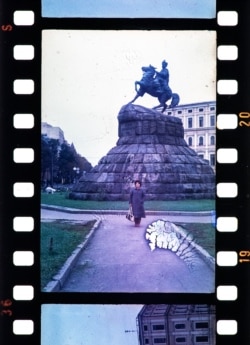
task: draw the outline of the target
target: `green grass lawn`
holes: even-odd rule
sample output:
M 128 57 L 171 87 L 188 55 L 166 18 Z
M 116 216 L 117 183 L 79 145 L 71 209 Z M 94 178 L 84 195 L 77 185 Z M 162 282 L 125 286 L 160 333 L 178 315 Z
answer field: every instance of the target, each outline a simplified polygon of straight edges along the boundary
M 52 278 L 60 269 L 68 258 L 76 248 L 84 239 L 89 232 L 93 225 L 94 221 L 89 222 L 85 225 L 78 223 L 74 223 L 56 220 L 52 222 L 41 222 L 41 285 L 42 290 Z M 175 223 L 194 235 L 194 241 L 206 250 L 211 256 L 215 257 L 215 229 L 211 224 L 193 223 Z
M 51 279 L 59 270 L 67 259 L 75 249 L 84 239 L 91 229 L 95 222 L 95 221 L 88 222 L 87 224 L 73 223 L 68 223 L 64 221 L 55 221 L 51 222 L 42 222 L 41 225 L 41 286 L 43 289 Z
M 194 241 L 203 248 L 213 257 L 215 257 L 215 229 L 211 224 L 207 223 L 175 223 L 185 229 L 187 232 L 191 233 L 194 237 Z
M 92 201 L 72 200 L 68 198 L 68 194 L 64 192 L 57 192 L 53 194 L 41 193 L 41 203 L 43 204 L 59 206 L 81 209 L 90 210 L 128 210 L 128 201 Z M 215 210 L 215 200 L 191 200 L 169 201 L 145 201 L 145 210 L 162 211 L 191 211 L 198 212 Z

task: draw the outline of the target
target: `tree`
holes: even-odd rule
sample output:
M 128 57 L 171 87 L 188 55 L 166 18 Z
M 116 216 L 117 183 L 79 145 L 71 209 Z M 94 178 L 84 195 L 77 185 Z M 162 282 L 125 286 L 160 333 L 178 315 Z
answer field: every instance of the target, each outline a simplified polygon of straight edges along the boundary
M 69 145 L 65 140 L 61 145 L 59 141 L 60 140 L 48 138 L 46 135 L 42 135 L 41 140 L 41 176 L 42 186 L 45 187 L 49 186 L 53 187 L 53 183 L 62 184 L 70 184 L 75 182 L 76 178 L 80 177 L 84 171 L 86 172 L 92 169 L 92 165 L 87 161 L 87 159 L 78 154 L 73 144 Z
M 87 159 L 78 154 L 76 156 L 76 165 L 81 169 L 79 170 L 83 172 L 87 172 L 90 171 L 92 169 L 92 165 L 89 163 Z
M 65 184 L 71 183 L 73 182 L 74 176 L 74 171 L 73 169 L 76 164 L 76 153 L 75 149 L 73 145 L 70 146 L 68 143 L 64 142 L 61 146 L 58 162 L 59 173 L 61 181 L 62 184 L 67 183 Z
M 41 142 L 41 178 L 42 182 L 45 187 L 49 185 L 52 187 L 54 182 L 54 179 L 56 175 L 58 167 L 57 163 L 58 159 L 58 154 L 60 146 L 59 141 L 55 139 L 48 138 L 46 135 L 42 135 Z

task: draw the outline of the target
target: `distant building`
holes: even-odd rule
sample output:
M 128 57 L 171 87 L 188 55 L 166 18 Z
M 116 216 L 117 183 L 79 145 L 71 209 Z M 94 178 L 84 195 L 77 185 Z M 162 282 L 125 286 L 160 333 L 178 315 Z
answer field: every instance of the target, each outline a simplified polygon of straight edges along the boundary
M 184 138 L 187 143 L 191 148 L 195 150 L 199 157 L 208 160 L 211 166 L 215 167 L 215 163 L 216 125 L 216 104 L 215 100 L 210 102 L 202 102 L 198 103 L 188 104 L 177 106 L 172 109 L 166 109 L 164 113 L 167 115 L 170 115 L 178 117 L 182 120 L 184 129 Z
M 151 305 L 145 305 L 139 313 L 137 317 L 137 322 L 139 337 L 139 341 L 140 345 L 215 345 L 215 338 L 216 334 L 215 329 L 215 306 L 202 304 L 190 305 L 184 305 L 155 304 Z
M 65 142 L 64 133 L 61 129 L 60 127 L 55 127 L 45 122 L 42 122 L 42 127 L 41 131 L 42 135 L 44 135 L 51 139 L 54 139 L 59 140 L 60 145 L 61 145 Z

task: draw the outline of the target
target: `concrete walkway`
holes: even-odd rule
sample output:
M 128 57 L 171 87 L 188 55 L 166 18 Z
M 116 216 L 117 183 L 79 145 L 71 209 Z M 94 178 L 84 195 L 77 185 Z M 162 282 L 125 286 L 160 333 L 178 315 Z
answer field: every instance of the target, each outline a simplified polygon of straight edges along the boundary
M 188 267 L 186 263 L 175 254 L 169 250 L 158 248 L 151 252 L 148 242 L 145 238 L 145 232 L 148 225 L 154 221 L 161 219 L 173 222 L 197 222 L 206 223 L 211 222 L 211 217 L 208 213 L 200 216 L 175 214 L 170 215 L 156 214 L 150 214 L 143 220 L 139 228 L 135 228 L 133 224 L 126 219 L 124 214 L 118 213 L 114 214 L 102 212 L 98 214 L 92 213 L 72 213 L 41 209 L 41 220 L 46 221 L 57 219 L 64 219 L 78 222 L 94 219 L 100 220 L 100 225 L 94 232 L 86 247 L 82 251 L 67 280 L 59 291 L 68 292 L 130 292 L 135 293 L 139 292 L 204 293 L 214 293 L 214 284 L 215 272 L 207 263 L 201 255 L 195 254 L 192 259 L 192 268 Z

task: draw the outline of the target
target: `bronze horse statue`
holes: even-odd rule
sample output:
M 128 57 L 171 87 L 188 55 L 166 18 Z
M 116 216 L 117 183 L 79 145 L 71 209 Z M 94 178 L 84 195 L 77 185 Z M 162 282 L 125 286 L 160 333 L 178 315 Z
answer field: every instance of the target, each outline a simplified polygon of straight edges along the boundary
M 173 108 L 179 104 L 180 98 L 177 93 L 172 93 L 172 91 L 168 85 L 168 72 L 166 69 L 167 62 L 163 61 L 164 68 L 161 72 L 157 72 L 155 67 L 151 65 L 147 67 L 142 67 L 143 75 L 141 80 L 135 82 L 135 90 L 137 94 L 134 98 L 130 103 L 133 103 L 138 97 L 142 97 L 146 93 L 154 97 L 157 97 L 160 103 L 160 104 L 152 109 L 162 108 L 162 112 L 164 112 L 166 108 Z M 171 102 L 169 106 L 165 103 L 171 99 Z

